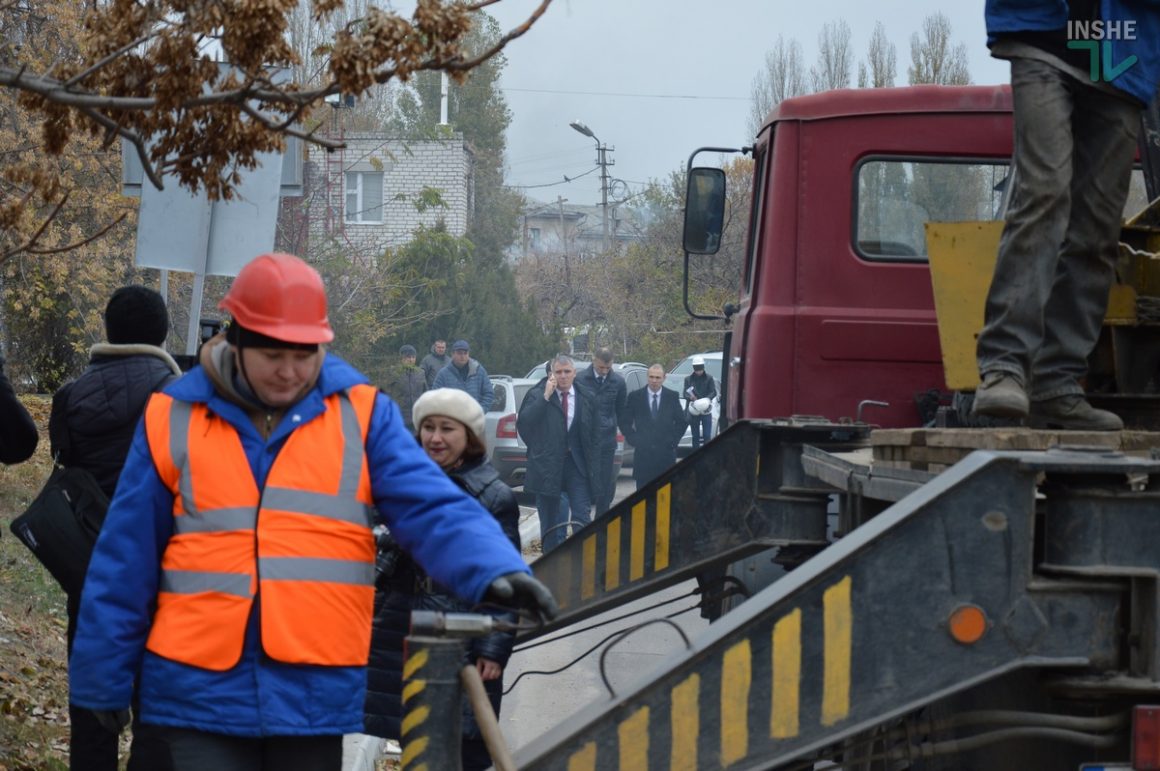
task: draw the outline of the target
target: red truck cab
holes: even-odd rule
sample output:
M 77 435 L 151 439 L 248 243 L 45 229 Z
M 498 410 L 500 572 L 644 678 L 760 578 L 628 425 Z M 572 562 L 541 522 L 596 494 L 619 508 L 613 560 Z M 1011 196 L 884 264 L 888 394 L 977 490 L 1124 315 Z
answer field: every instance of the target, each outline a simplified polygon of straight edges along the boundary
M 753 148 L 755 167 L 745 267 L 729 352 L 727 412 L 729 419 L 818 415 L 834 420 L 855 417 L 861 402 L 871 400 L 889 405 L 866 407 L 864 421 L 891 427 L 920 425 L 917 394 L 945 387 L 924 234 L 924 222 L 990 219 L 998 217 L 1012 149 L 1011 93 L 1008 86 L 920 87 L 842 90 L 784 100 L 769 116 Z

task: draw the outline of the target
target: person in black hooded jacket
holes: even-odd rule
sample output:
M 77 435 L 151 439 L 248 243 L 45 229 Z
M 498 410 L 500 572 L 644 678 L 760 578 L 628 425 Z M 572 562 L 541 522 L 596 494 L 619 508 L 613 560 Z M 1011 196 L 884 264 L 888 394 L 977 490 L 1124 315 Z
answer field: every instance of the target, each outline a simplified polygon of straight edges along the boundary
M 31 457 L 37 447 L 39 436 L 35 422 L 22 403 L 18 399 L 14 389 L 3 370 L 5 360 L 0 356 L 0 463 L 9 464 L 21 463 Z
M 57 462 L 66 467 L 80 467 L 90 472 L 107 496 L 112 498 L 138 423 L 151 395 L 182 374 L 173 358 L 161 348 L 168 334 L 168 314 L 160 293 L 135 284 L 115 290 L 105 309 L 107 343 L 95 344 L 90 351 L 90 363 L 80 376 L 66 384 L 54 394 L 49 425 L 50 450 Z M 118 767 L 118 735 L 101 724 L 92 711 L 70 705 L 70 770 L 75 771 L 115 771 Z M 146 747 L 148 730 L 135 723 L 129 769 L 153 769 L 159 766 Z M 70 653 L 75 635 L 80 596 L 67 596 L 67 640 Z
M 401 739 L 404 638 L 408 635 L 411 610 L 468 611 L 472 607 L 433 581 L 386 533 L 379 536 L 380 551 L 376 567 L 376 607 L 368 668 L 365 730 L 368 734 L 394 740 Z M 477 401 L 465 392 L 451 387 L 424 392 L 414 403 L 413 420 L 421 446 L 446 474 L 494 516 L 515 547 L 520 549 L 519 508 L 514 492 L 503 482 L 488 460 L 484 437 L 485 415 Z M 502 693 L 502 674 L 513 649 L 514 634 L 497 632 L 469 642 L 467 661 L 478 668 L 494 712 L 499 715 Z M 466 697 L 463 701 L 462 764 L 464 771 L 482 771 L 493 764 Z

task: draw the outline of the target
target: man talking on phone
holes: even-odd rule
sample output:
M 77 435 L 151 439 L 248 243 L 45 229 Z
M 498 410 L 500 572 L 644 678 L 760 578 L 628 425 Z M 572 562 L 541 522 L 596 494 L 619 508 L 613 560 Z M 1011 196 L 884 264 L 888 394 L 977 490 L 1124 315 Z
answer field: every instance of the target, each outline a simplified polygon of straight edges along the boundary
M 544 554 L 560 544 L 570 533 L 569 523 L 577 530 L 591 521 L 590 509 L 593 501 L 600 498 L 599 475 L 595 466 L 599 444 L 599 424 L 596 406 L 589 394 L 574 387 L 575 363 L 567 355 L 558 355 L 549 362 L 547 375 L 527 392 L 518 413 L 517 428 L 528 448 L 528 462 L 524 490 L 535 494 Z M 566 492 L 570 502 L 570 517 L 562 522 L 559 497 Z

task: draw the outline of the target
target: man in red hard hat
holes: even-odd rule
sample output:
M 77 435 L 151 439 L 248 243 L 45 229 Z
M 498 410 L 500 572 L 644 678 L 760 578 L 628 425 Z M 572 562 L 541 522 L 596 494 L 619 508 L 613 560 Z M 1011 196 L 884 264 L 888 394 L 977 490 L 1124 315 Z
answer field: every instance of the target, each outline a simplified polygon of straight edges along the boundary
M 434 579 L 469 601 L 505 601 L 552 617 L 556 606 L 548 590 L 535 580 L 494 519 L 431 462 L 411 437 L 395 404 L 368 384 L 364 376 L 322 347 L 332 340 L 323 281 L 309 265 L 291 255 L 265 254 L 244 266 L 221 305 L 234 319 L 226 331 L 203 346 L 199 366 L 149 401 L 88 570 L 70 671 L 71 701 L 94 711 L 113 732 L 123 727 L 135 677 L 139 675 L 140 720 L 157 728 L 177 771 L 201 769 L 339 770 L 342 763 L 342 734 L 361 731 L 374 589 L 375 540 L 371 530 L 379 518 Z

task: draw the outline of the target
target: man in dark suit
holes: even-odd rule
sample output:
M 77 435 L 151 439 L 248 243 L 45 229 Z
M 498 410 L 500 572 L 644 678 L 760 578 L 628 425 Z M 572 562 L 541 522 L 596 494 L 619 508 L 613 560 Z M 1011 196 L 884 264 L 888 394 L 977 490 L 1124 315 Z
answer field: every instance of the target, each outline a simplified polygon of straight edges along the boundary
M 687 427 L 686 418 L 676 391 L 663 386 L 665 373 L 660 364 L 654 364 L 648 369 L 648 387 L 634 391 L 628 395 L 625 410 L 625 419 L 620 422 L 620 429 L 626 440 L 636 449 L 633 468 L 633 476 L 638 490 L 676 462 L 676 448 Z
M 610 508 L 616 486 L 614 475 L 618 417 L 623 413 L 626 404 L 627 390 L 624 378 L 613 370 L 614 355 L 609 348 L 600 348 L 595 353 L 591 366 L 581 371 L 575 378 L 575 385 L 592 395 L 598 412 L 598 421 L 600 425 L 600 439 L 598 447 L 598 456 L 589 464 L 599 476 L 601 496 L 594 500 L 595 510 L 598 514 Z
M 589 460 L 597 457 L 599 441 L 598 411 L 591 396 L 574 386 L 575 366 L 570 356 L 558 355 L 550 362 L 551 372 L 527 392 L 518 412 L 517 429 L 528 447 L 528 462 L 524 490 L 535 494 L 544 554 L 565 540 L 567 520 L 561 521 L 561 492 L 567 493 L 571 511 L 570 521 L 581 527 L 591 521 L 590 509 L 592 501 L 601 498 L 599 478 Z

